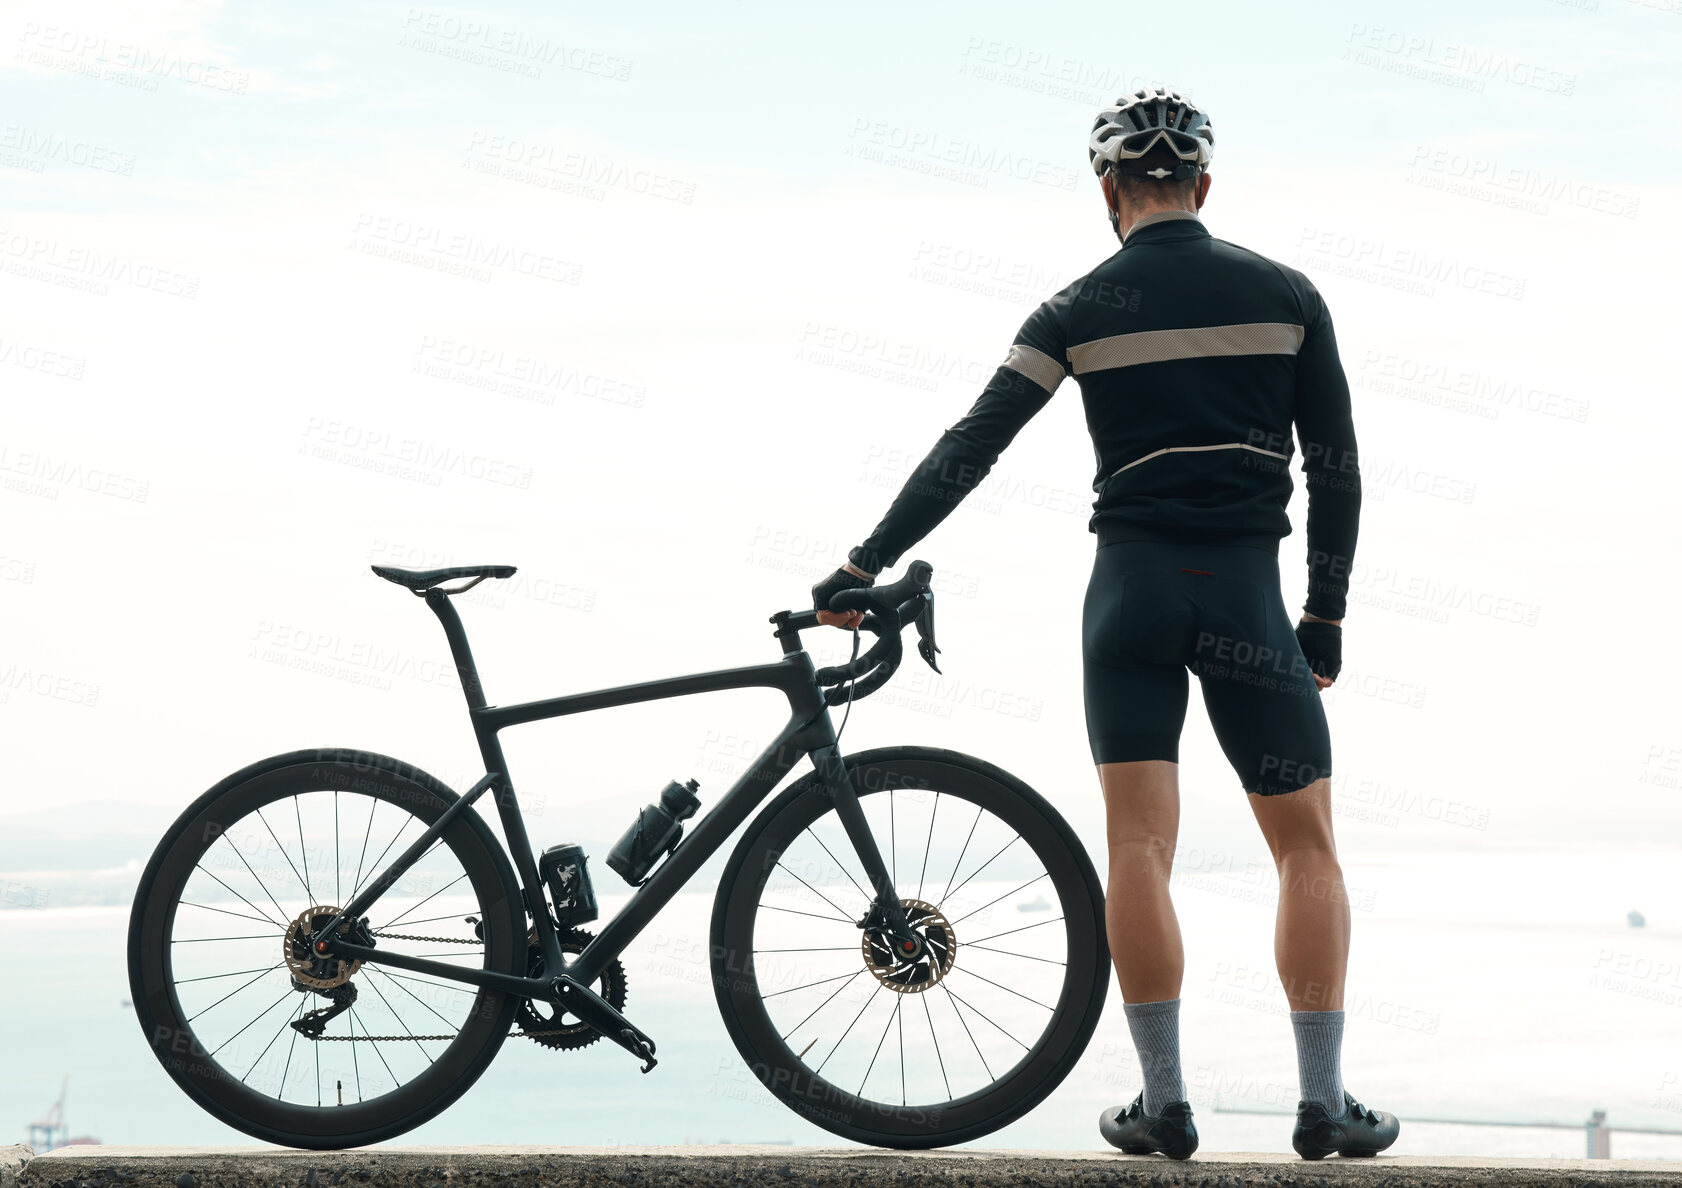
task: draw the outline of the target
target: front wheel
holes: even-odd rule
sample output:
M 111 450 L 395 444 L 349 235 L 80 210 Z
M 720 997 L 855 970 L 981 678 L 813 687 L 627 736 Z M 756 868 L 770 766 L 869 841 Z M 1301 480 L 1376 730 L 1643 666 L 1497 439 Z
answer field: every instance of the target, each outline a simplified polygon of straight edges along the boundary
M 1085 849 L 1056 811 L 1024 782 L 977 758 L 934 748 L 888 748 L 848 757 L 850 777 L 920 943 L 910 957 L 895 952 L 880 933 L 863 926 L 872 902 L 864 872 L 816 772 L 794 783 L 748 828 L 724 874 L 715 904 L 711 935 L 716 999 L 734 1043 L 765 1087 L 803 1117 L 841 1137 L 885 1147 L 929 1148 L 973 1140 L 1016 1120 L 1053 1091 L 1077 1062 L 1098 1023 L 1110 979 L 1101 887 Z
M 213 1116 L 259 1139 L 304 1148 L 350 1147 L 390 1138 L 430 1118 L 466 1091 L 489 1063 L 508 1031 L 519 1001 L 506 994 L 378 964 L 314 958 L 301 939 L 325 924 L 457 800 L 455 793 L 420 769 L 367 752 L 322 749 L 268 758 L 226 778 L 187 809 L 160 843 L 140 881 L 130 923 L 128 954 L 134 1008 L 154 1053 L 179 1086 Z M 526 966 L 526 914 L 505 854 L 478 814 L 469 809 L 371 906 L 364 944 L 452 965 L 524 974 Z

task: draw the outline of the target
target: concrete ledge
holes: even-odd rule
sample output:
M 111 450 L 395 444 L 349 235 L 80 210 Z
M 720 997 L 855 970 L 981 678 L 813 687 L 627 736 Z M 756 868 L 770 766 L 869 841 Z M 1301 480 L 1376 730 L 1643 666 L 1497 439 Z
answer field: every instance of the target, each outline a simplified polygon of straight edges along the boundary
M 1682 1185 L 1682 1162 L 1393 1157 L 1312 1162 L 1275 1154 L 1201 1154 L 1186 1162 L 1105 1152 L 951 1150 L 924 1152 L 778 1147 L 439 1147 L 373 1148 L 347 1152 L 308 1152 L 272 1147 L 220 1148 L 138 1148 L 91 1146 L 65 1149 L 19 1162 L 14 1188 L 573 1188 L 796 1188 L 856 1188 L 887 1183 L 897 1188 L 1014 1188 L 1050 1184 L 1103 1188 L 1245 1188 L 1337 1188 L 1360 1185 L 1394 1188 L 1497 1184 L 1500 1188 Z
M 18 1177 L 23 1167 L 33 1156 L 33 1150 L 28 1145 L 0 1145 L 0 1188 L 17 1188 Z

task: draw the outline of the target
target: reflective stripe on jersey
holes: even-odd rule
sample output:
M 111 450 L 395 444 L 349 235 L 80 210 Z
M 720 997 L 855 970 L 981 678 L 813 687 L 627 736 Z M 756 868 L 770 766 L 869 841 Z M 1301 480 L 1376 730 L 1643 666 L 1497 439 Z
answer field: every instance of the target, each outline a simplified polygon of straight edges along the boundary
M 1144 462 L 1163 455 L 1175 453 L 1238 449 L 1248 450 L 1289 462 L 1290 454 L 1267 450 L 1247 443 L 1236 442 L 1193 446 L 1178 446 L 1161 448 L 1134 460 L 1116 469 L 1107 477 L 1112 477 Z
M 1155 330 L 1116 335 L 1072 346 L 1067 351 L 1074 375 L 1151 363 L 1225 356 L 1280 354 L 1293 355 L 1299 351 L 1305 332 L 1301 325 L 1285 323 L 1251 323 L 1247 324 Z

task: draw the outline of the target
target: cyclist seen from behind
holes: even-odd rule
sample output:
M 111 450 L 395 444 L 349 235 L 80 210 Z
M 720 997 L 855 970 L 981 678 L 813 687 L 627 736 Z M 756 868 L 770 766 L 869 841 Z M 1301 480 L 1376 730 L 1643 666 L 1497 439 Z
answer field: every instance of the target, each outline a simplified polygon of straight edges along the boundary
M 1185 954 L 1169 890 L 1179 819 L 1178 744 L 1188 701 L 1188 671 L 1197 675 L 1209 719 L 1274 856 L 1281 885 L 1274 949 L 1296 1039 L 1300 1091 L 1292 1145 L 1305 1158 L 1375 1154 L 1395 1142 L 1400 1125 L 1393 1115 L 1367 1109 L 1344 1089 L 1339 1069 L 1350 916 L 1333 838 L 1330 799 L 1331 747 L 1321 693 L 1341 668 L 1341 630 L 1361 500 L 1350 396 L 1326 304 L 1305 275 L 1210 234 L 1198 215 L 1209 193 L 1214 136 L 1208 115 L 1177 93 L 1156 88 L 1125 97 L 1096 117 L 1088 150 L 1121 249 L 1032 313 L 977 402 L 937 441 L 871 534 L 813 591 L 821 622 L 855 629 L 862 614 L 826 611 L 835 592 L 869 584 L 945 518 L 1069 375 L 1078 382 L 1098 463 L 1091 528 L 1099 540 L 1082 621 L 1085 717 L 1108 817 L 1107 934 L 1145 1087 L 1131 1104 L 1103 1111 L 1100 1133 L 1122 1151 L 1188 1158 L 1199 1142 L 1181 1074 L 1178 1019 Z M 1294 629 L 1282 599 L 1277 556 L 1292 488 L 1293 426 L 1307 493 L 1308 599 Z

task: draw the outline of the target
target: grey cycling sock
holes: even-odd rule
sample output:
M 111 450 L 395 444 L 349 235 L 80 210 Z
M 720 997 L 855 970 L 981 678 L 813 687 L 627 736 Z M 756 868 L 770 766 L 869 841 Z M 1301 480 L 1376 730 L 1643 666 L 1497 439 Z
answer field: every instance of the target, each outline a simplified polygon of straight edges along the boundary
M 1123 1004 L 1133 1042 L 1139 1057 L 1144 1078 L 1144 1094 L 1143 1107 L 1146 1114 L 1159 1115 L 1166 1104 L 1186 1100 L 1181 1071 L 1178 1019 L 1180 1000 L 1176 999 L 1138 1004 Z
M 1301 1100 L 1321 1104 L 1331 1117 L 1342 1117 L 1347 1111 L 1341 1074 L 1341 1045 L 1345 1014 L 1340 1011 L 1290 1011 L 1296 1044 Z

